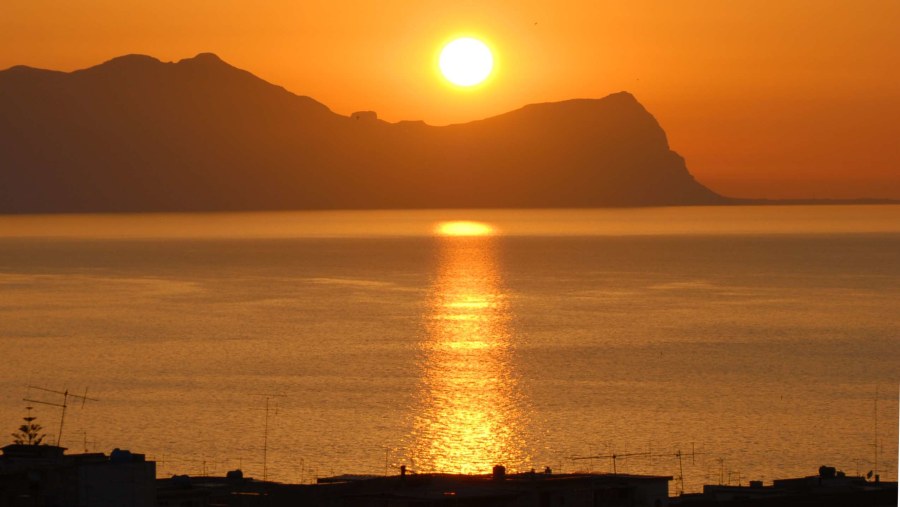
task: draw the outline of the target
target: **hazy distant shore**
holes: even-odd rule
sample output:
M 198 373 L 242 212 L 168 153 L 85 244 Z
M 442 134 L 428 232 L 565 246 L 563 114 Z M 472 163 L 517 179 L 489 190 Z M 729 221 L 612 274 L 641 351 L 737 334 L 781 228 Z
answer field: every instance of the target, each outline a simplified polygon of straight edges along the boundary
M 493 211 L 512 211 L 516 210 L 529 211 L 552 210 L 618 210 L 637 209 L 703 207 L 770 206 L 865 206 L 900 205 L 900 200 L 867 198 L 853 199 L 761 199 L 727 198 L 726 201 L 714 204 L 633 205 L 583 207 L 577 206 L 537 207 L 520 207 L 516 208 L 483 206 L 479 207 L 368 208 L 364 207 L 318 208 L 266 208 L 233 210 L 192 208 L 186 209 L 154 209 L 98 211 L 48 211 L 36 212 L 0 211 L 0 216 L 55 215 L 118 215 L 141 214 L 172 214 L 195 213 L 200 214 L 225 213 L 316 212 L 422 212 L 486 210 Z
M 732 202 L 727 203 L 733 205 L 893 205 L 900 204 L 900 200 L 883 198 L 866 198 L 844 199 L 816 198 L 780 199 L 759 199 L 737 198 L 730 198 Z
M 341 116 L 311 97 L 299 96 L 230 65 L 210 53 L 167 64 L 149 56 L 127 55 L 87 69 L 66 73 L 17 66 L 0 72 L 0 133 L 0 213 L 307 210 L 319 209 L 576 208 L 727 204 L 731 201 L 708 188 L 692 176 L 683 157 L 671 149 L 664 129 L 633 95 L 623 91 L 597 99 L 576 99 L 528 105 L 506 113 L 467 123 L 437 127 L 418 122 L 386 123 L 370 110 Z
M 420 122 L 388 123 L 371 110 L 341 116 L 311 97 L 296 95 L 206 53 L 171 64 L 143 55 L 126 55 L 90 68 L 67 73 L 16 66 L 0 73 L 0 214 L 143 212 L 184 212 L 306 210 L 475 209 L 559 209 L 721 205 L 896 204 L 897 200 L 874 198 L 844 199 L 783 199 L 729 198 L 711 189 L 693 177 L 684 158 L 670 148 L 665 130 L 632 94 L 623 91 L 597 99 L 577 99 L 526 105 L 510 112 L 467 123 L 436 127 Z

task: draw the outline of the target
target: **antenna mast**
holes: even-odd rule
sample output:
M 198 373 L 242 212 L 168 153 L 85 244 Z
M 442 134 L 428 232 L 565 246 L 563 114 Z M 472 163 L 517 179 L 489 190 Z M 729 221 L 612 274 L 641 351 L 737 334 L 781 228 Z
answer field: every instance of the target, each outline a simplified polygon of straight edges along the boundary
M 263 481 L 267 481 L 267 446 L 268 436 L 269 414 L 270 410 L 269 405 L 272 398 L 286 397 L 285 394 L 256 393 L 252 395 L 265 397 L 265 414 L 264 435 L 263 458 Z M 277 415 L 277 403 L 275 409 Z
M 679 448 L 675 453 L 653 453 L 652 451 L 644 452 L 622 453 L 617 453 L 606 455 L 584 456 L 573 456 L 568 458 L 573 461 L 580 460 L 607 459 L 611 459 L 614 474 L 617 474 L 617 459 L 625 457 L 644 456 L 648 457 L 652 460 L 653 457 L 673 457 L 677 459 L 679 471 L 678 482 L 680 486 L 680 494 L 684 494 L 684 475 L 683 458 L 690 457 L 693 465 L 695 456 L 706 454 L 703 452 L 696 452 L 694 446 L 693 442 L 691 448 L 691 453 L 682 452 Z
M 636 452 L 632 453 L 615 453 L 607 455 L 583 456 L 573 456 L 568 459 L 575 461 L 580 460 L 609 459 L 612 459 L 613 470 L 613 474 L 617 474 L 617 460 L 620 458 L 639 456 L 654 456 L 649 452 Z
M 62 404 L 27 398 L 23 398 L 23 401 L 25 401 L 59 407 L 61 408 L 61 417 L 56 444 L 57 446 L 61 446 L 61 438 L 63 430 L 65 417 L 69 398 L 80 399 L 81 401 L 81 408 L 83 408 L 86 401 L 100 401 L 97 399 L 87 397 L 87 387 L 85 390 L 84 395 L 77 395 L 69 393 L 68 389 L 61 391 L 54 390 L 41 387 L 28 385 L 27 388 L 31 389 L 35 389 L 47 392 L 63 395 L 63 400 Z
M 873 474 L 877 476 L 878 472 L 878 384 L 876 384 L 875 396 L 874 401 L 874 470 Z

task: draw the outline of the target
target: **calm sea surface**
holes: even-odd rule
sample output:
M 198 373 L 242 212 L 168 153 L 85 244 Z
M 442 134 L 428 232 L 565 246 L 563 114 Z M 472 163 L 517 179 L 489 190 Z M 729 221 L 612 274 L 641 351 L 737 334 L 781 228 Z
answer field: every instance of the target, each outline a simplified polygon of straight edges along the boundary
M 896 481 L 900 368 L 900 206 L 799 206 L 540 211 L 313 212 L 230 214 L 0 217 L 0 434 L 13 433 L 30 404 L 52 443 L 60 430 L 60 409 L 22 399 L 62 403 L 62 396 L 25 386 L 86 393 L 100 401 L 70 402 L 60 443 L 74 452 L 127 448 L 157 460 L 159 475 L 214 473 L 240 468 L 254 477 L 297 482 L 340 473 L 382 474 L 402 464 L 415 471 L 487 472 L 498 462 L 512 469 L 594 470 L 674 475 L 673 489 L 696 490 L 703 484 L 808 475 L 827 463 L 854 475 L 874 469 Z M 478 223 L 446 226 L 459 219 Z

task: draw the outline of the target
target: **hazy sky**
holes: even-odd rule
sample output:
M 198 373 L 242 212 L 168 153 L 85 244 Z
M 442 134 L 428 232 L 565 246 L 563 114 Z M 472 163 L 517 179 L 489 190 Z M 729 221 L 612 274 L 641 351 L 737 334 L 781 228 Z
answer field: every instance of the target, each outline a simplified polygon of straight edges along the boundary
M 84 68 L 126 53 L 150 54 L 167 62 L 211 51 L 230 63 L 299 94 L 312 96 L 340 114 L 373 109 L 385 120 L 421 119 L 436 125 L 479 119 L 533 103 L 581 97 L 598 98 L 624 89 L 633 93 L 660 121 L 674 149 L 686 157 L 689 169 L 701 182 L 726 195 L 748 197 L 900 197 L 900 0 L 832 0 L 486 1 L 436 0 L 357 2 L 281 0 L 1 0 L 0 9 L 0 69 L 19 64 L 64 70 Z M 436 72 L 436 53 L 442 43 L 458 33 L 481 37 L 494 48 L 498 66 L 489 85 L 466 92 L 445 85 Z

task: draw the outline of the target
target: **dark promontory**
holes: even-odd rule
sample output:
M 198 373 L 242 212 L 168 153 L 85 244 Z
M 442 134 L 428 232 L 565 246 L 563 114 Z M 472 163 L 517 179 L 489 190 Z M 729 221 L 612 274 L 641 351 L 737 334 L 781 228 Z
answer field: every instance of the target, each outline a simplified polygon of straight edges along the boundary
M 311 98 L 296 95 L 231 66 L 209 53 L 174 63 L 165 63 L 148 56 L 126 55 L 91 68 L 67 73 L 18 66 L 0 72 L 0 213 L 231 210 L 504 207 L 580 207 L 715 204 L 729 201 L 694 180 L 680 156 L 669 149 L 665 133 L 653 117 L 627 92 L 602 98 L 530 105 L 496 117 L 438 128 L 419 122 L 386 123 L 370 110 L 342 117 Z

